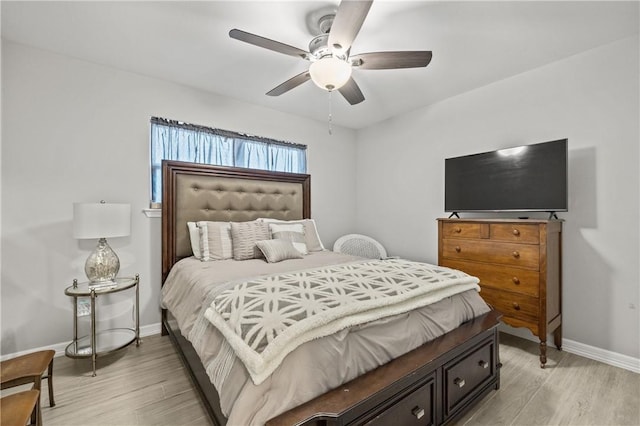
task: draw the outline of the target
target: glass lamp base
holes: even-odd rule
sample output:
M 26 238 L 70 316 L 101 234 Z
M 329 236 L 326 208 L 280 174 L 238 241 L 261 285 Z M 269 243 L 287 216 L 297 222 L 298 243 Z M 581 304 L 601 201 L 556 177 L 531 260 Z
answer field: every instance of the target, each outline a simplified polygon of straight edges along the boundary
M 91 283 L 99 283 L 112 282 L 116 277 L 120 267 L 119 259 L 115 253 L 108 244 L 105 238 L 100 238 L 95 250 L 90 255 L 87 259 L 85 265 L 85 272 L 88 278 Z

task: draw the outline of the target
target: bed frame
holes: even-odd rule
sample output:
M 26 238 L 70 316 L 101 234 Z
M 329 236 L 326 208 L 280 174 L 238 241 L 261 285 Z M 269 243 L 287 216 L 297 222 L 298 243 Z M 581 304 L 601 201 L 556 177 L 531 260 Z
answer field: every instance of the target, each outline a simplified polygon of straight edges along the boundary
M 267 425 L 349 425 L 353 424 L 396 425 L 437 425 L 449 423 L 464 413 L 476 402 L 501 384 L 497 325 L 501 314 L 493 311 L 468 322 L 446 334 L 392 361 L 306 403 L 290 410 L 268 421 Z M 305 174 L 280 173 L 248 169 L 213 166 L 163 160 L 162 245 L 162 278 L 163 284 L 172 266 L 179 260 L 192 254 L 186 222 L 202 220 L 223 221 L 246 221 L 264 217 L 293 220 L 310 217 L 310 176 Z M 169 336 L 186 367 L 214 424 L 218 426 L 226 426 L 226 419 L 221 412 L 218 395 L 193 347 L 182 335 L 171 313 L 162 309 L 162 334 Z

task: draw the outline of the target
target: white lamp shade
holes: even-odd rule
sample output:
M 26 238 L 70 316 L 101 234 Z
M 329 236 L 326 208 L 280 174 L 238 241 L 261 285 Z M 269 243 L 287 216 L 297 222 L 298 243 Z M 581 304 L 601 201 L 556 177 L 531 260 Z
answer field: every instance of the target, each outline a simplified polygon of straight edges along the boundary
M 312 80 L 316 85 L 325 90 L 331 91 L 340 88 L 350 79 L 352 71 L 351 65 L 345 61 L 334 57 L 329 56 L 321 58 L 317 61 L 312 63 L 309 69 L 309 72 Z
M 74 203 L 73 208 L 73 236 L 77 239 L 87 239 L 117 237 L 121 237 L 130 235 L 131 213 L 131 208 L 129 204 L 106 203 Z

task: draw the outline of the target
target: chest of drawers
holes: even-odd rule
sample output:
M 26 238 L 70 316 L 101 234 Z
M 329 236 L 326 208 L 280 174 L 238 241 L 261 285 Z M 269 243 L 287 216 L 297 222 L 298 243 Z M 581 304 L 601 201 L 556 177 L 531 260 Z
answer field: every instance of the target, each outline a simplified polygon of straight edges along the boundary
M 561 349 L 562 333 L 561 257 L 561 242 L 562 222 L 558 220 L 512 219 L 438 219 L 438 261 L 440 265 L 461 270 L 480 279 L 481 295 L 486 302 L 502 313 L 504 322 L 515 327 L 526 327 L 540 339 L 540 363 L 543 368 L 546 363 L 546 342 L 548 333 L 553 333 L 554 343 L 557 348 Z

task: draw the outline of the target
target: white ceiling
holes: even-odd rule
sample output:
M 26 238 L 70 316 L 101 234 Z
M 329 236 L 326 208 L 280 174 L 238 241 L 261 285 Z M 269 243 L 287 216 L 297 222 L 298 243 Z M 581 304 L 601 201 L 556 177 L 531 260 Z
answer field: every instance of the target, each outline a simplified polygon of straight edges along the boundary
M 265 96 L 267 91 L 307 68 L 308 62 L 231 39 L 228 35 L 230 29 L 237 28 L 307 50 L 313 35 L 310 28 L 324 12 L 337 8 L 338 0 L 323 1 L 87 2 L 46 2 L 1 1 L 2 38 L 105 65 L 190 86 L 289 113 L 325 121 L 329 111 L 329 95 L 310 81 L 278 97 Z M 428 68 L 396 70 L 354 70 L 354 76 L 367 100 L 351 107 L 337 92 L 332 100 L 333 122 L 351 128 L 362 128 L 395 115 L 427 105 L 619 39 L 639 33 L 639 2 L 548 1 L 521 2 L 513 1 L 483 2 L 378 0 L 373 3 L 368 16 L 352 47 L 352 54 L 390 50 L 432 50 L 433 58 Z

